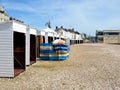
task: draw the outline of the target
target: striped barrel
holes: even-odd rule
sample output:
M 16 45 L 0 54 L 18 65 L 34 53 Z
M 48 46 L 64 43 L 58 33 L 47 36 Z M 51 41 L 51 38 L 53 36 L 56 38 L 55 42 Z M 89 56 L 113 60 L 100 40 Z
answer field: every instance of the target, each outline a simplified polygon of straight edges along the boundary
M 69 58 L 69 53 L 63 54 L 58 53 L 60 54 L 57 53 L 57 55 L 55 52 L 52 56 L 52 59 L 55 60 L 65 60 Z
M 54 54 L 53 55 L 53 59 L 56 60 L 64 60 L 69 58 L 69 50 L 70 50 L 68 45 L 58 44 L 54 44 L 56 45 L 53 45 Z
M 60 44 L 55 44 L 57 45 L 53 45 L 54 52 L 55 51 L 59 51 L 59 50 L 68 52 L 69 50 L 69 46 L 68 45 Z
M 40 59 L 43 60 L 51 60 L 52 58 L 53 51 L 53 47 L 52 44 L 48 43 L 41 43 L 40 46 Z

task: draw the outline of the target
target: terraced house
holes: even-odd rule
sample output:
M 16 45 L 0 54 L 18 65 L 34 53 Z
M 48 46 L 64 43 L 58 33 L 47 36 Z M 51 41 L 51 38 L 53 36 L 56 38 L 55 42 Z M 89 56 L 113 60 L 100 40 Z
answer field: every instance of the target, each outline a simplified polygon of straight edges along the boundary
M 63 26 L 60 27 L 60 29 L 57 25 L 55 31 L 62 37 L 69 38 L 70 40 L 70 44 L 76 44 L 83 43 L 82 35 L 77 31 L 76 31 L 73 29 L 69 29 L 63 28 Z

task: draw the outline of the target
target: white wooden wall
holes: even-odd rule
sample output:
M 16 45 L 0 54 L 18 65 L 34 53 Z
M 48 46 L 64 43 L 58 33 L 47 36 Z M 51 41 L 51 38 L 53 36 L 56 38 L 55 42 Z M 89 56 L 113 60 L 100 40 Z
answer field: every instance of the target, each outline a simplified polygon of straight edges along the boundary
M 13 21 L 13 31 L 21 32 L 22 33 L 26 33 L 26 29 L 27 25 L 23 24 Z
M 30 65 L 30 30 L 27 26 L 26 31 L 26 65 Z
M 13 53 L 13 36 L 12 27 L 12 23 L 7 22 L 9 23 L 4 23 L 0 24 L 0 77 L 14 77 L 14 62 L 13 59 L 14 61 L 13 56 L 14 56 Z

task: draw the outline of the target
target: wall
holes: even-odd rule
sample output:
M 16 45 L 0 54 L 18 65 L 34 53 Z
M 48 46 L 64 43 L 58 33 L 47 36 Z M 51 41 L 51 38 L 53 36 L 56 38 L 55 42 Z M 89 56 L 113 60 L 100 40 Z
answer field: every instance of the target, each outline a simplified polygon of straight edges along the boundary
M 13 55 L 14 57 L 13 52 L 13 33 L 12 29 L 11 25 L 12 27 L 11 23 L 7 22 L 9 23 L 1 23 L 0 26 L 0 77 L 14 77 L 14 66 Z
M 109 36 L 104 36 L 104 43 L 111 43 L 116 44 L 120 44 L 120 35 L 107 35 Z

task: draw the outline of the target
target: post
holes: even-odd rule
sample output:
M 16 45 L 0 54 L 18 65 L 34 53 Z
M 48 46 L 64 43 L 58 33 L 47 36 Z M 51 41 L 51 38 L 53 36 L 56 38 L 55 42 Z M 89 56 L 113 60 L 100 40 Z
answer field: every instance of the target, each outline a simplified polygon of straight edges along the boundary
M 45 32 L 45 43 L 48 43 L 48 32 Z
M 53 33 L 53 42 L 55 39 L 55 33 Z
M 26 29 L 26 47 L 25 45 L 26 49 L 25 52 L 26 50 L 26 65 L 29 65 L 30 63 L 30 28 L 28 26 Z

